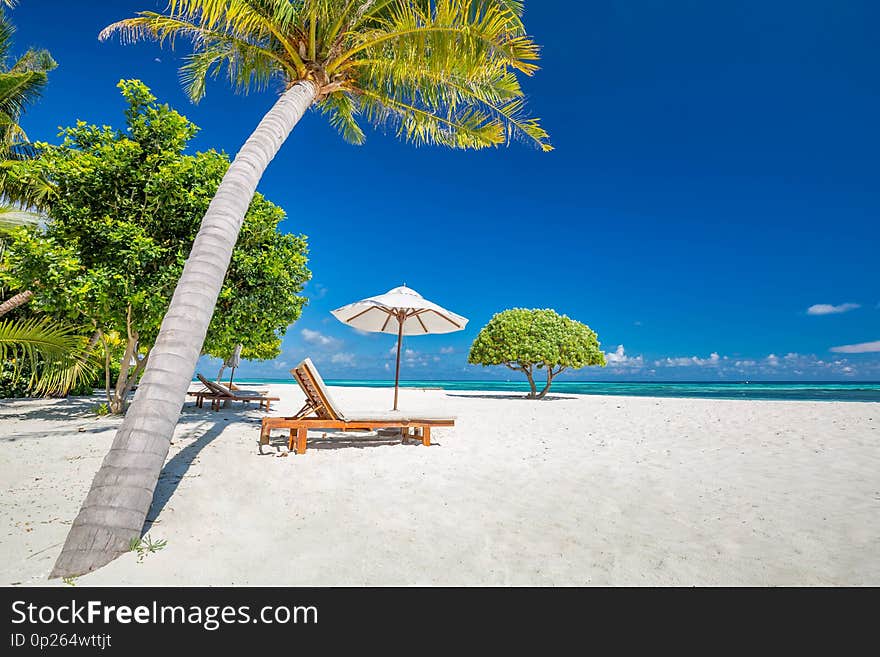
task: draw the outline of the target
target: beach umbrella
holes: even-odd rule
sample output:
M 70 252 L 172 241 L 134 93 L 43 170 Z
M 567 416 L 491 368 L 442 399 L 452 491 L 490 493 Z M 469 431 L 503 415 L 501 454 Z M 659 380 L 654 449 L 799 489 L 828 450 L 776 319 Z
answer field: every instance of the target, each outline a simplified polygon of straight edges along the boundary
M 468 322 L 466 318 L 451 312 L 425 299 L 413 289 L 404 286 L 393 289 L 384 294 L 364 299 L 331 311 L 334 316 L 343 323 L 364 331 L 396 334 L 398 338 L 397 342 L 394 399 L 394 410 L 398 410 L 398 396 L 401 346 L 404 335 L 442 334 L 463 330 Z
M 231 370 L 229 384 L 230 389 L 232 389 L 233 380 L 235 369 L 240 366 L 241 358 L 242 344 L 238 344 L 229 358 L 227 358 L 223 365 L 223 368 L 229 367 Z

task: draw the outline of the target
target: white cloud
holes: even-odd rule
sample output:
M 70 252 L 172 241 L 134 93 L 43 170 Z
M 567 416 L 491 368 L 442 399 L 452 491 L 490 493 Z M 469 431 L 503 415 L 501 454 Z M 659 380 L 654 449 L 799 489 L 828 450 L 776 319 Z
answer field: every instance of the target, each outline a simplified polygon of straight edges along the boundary
M 401 357 L 410 359 L 418 357 L 420 355 L 419 352 L 409 348 L 403 348 L 401 351 Z M 396 344 L 389 349 L 388 354 L 392 356 L 396 356 L 397 352 L 397 348 Z
M 852 354 L 863 353 L 873 353 L 880 352 L 880 340 L 877 341 L 832 347 L 829 351 L 837 353 L 848 353 Z
M 860 308 L 862 306 L 857 303 L 844 303 L 839 305 L 825 304 L 814 304 L 807 309 L 807 315 L 817 315 L 838 314 L 843 313 Z
M 777 367 L 779 364 L 779 359 L 776 355 L 771 353 L 771 354 L 767 356 L 765 360 L 768 365 L 772 367 Z
M 351 353 L 340 353 L 342 352 L 334 354 L 331 358 L 331 363 L 339 365 L 352 366 L 355 364 L 355 355 Z
M 341 341 L 321 333 L 321 332 L 309 329 L 302 329 L 301 334 L 304 341 L 311 345 L 323 348 L 335 348 L 341 345 Z
M 626 356 L 624 345 L 618 345 L 614 352 L 606 352 L 605 357 L 607 365 L 614 367 L 642 367 L 644 363 L 642 355 L 636 356 Z
M 328 290 L 326 286 L 322 284 L 318 283 L 314 283 L 312 286 L 314 290 L 310 295 L 312 299 L 318 300 L 324 298 L 327 294 Z
M 666 358 L 655 362 L 655 365 L 661 366 L 680 367 L 698 366 L 696 367 L 715 366 L 719 365 L 722 359 L 717 352 L 712 352 L 708 358 L 701 358 L 697 356 L 686 357 Z
M 454 353 L 455 352 L 455 348 L 451 346 L 447 346 L 449 347 L 443 347 L 440 349 L 440 353 L 445 355 Z

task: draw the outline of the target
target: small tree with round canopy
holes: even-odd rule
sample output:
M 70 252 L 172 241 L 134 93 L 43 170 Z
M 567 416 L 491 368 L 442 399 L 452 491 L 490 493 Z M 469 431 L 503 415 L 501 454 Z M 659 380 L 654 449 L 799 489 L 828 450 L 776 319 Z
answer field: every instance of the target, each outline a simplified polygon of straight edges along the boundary
M 530 386 L 529 399 L 543 399 L 550 388 L 554 378 L 567 369 L 577 369 L 591 365 L 605 366 L 605 359 L 595 332 L 586 325 L 550 309 L 530 309 L 514 308 L 496 314 L 480 332 L 472 345 L 468 357 L 468 363 L 486 366 L 502 365 L 525 374 Z M 545 369 L 547 378 L 543 390 L 538 392 L 534 378 L 536 369 Z

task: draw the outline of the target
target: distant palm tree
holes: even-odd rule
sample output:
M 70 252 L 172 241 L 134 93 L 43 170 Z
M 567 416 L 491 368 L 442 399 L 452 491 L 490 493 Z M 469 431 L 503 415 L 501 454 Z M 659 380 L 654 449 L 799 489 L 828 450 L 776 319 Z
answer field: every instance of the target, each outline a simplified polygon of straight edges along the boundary
M 48 72 L 58 66 L 47 50 L 30 49 L 9 67 L 8 62 L 15 28 L 0 8 L 0 160 L 30 156 L 30 149 L 26 135 L 19 122 L 25 107 L 39 97 L 48 80 Z M 21 225 L 38 223 L 40 215 L 24 210 L 0 197 L 0 231 Z M 0 304 L 0 317 L 32 299 L 32 291 L 24 290 Z M 15 7 L 17 0 L 0 0 L 0 7 Z
M 393 129 L 397 136 L 413 143 L 472 149 L 503 145 L 514 137 L 533 142 L 543 150 L 551 150 L 547 135 L 537 120 L 526 115 L 516 71 L 529 75 L 537 70 L 538 47 L 526 34 L 522 21 L 522 0 L 170 0 L 165 13 L 146 12 L 108 26 L 99 37 L 104 40 L 117 33 L 125 43 L 149 38 L 174 46 L 176 38 L 188 38 L 194 47 L 182 69 L 182 79 L 191 98 L 197 102 L 205 93 L 206 79 L 224 72 L 236 90 L 265 89 L 276 80 L 284 86 L 283 93 L 239 151 L 208 208 L 169 307 L 136 396 L 73 525 L 51 577 L 82 575 L 103 565 L 129 549 L 131 538 L 139 536 L 202 345 L 244 216 L 264 170 L 306 110 L 315 104 L 350 143 L 363 143 L 365 135 L 357 119 Z
M 9 66 L 10 51 L 15 28 L 0 8 L 0 158 L 16 157 L 28 151 L 28 139 L 18 122 L 25 107 L 40 96 L 48 80 L 48 73 L 58 65 L 46 49 L 30 49 Z M 15 0 L 0 0 L 0 6 L 12 7 L 16 4 Z

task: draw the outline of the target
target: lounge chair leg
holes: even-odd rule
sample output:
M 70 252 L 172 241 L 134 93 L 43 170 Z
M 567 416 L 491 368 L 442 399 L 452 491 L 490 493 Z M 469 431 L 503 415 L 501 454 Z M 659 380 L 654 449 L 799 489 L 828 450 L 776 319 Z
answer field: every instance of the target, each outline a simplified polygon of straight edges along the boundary
M 304 427 L 297 428 L 297 454 L 305 454 L 307 447 L 307 434 L 308 430 Z
M 289 432 L 288 451 L 295 451 L 295 444 L 294 440 L 296 429 L 291 428 Z
M 422 442 L 423 446 L 431 446 L 431 428 L 426 426 L 422 428 Z

